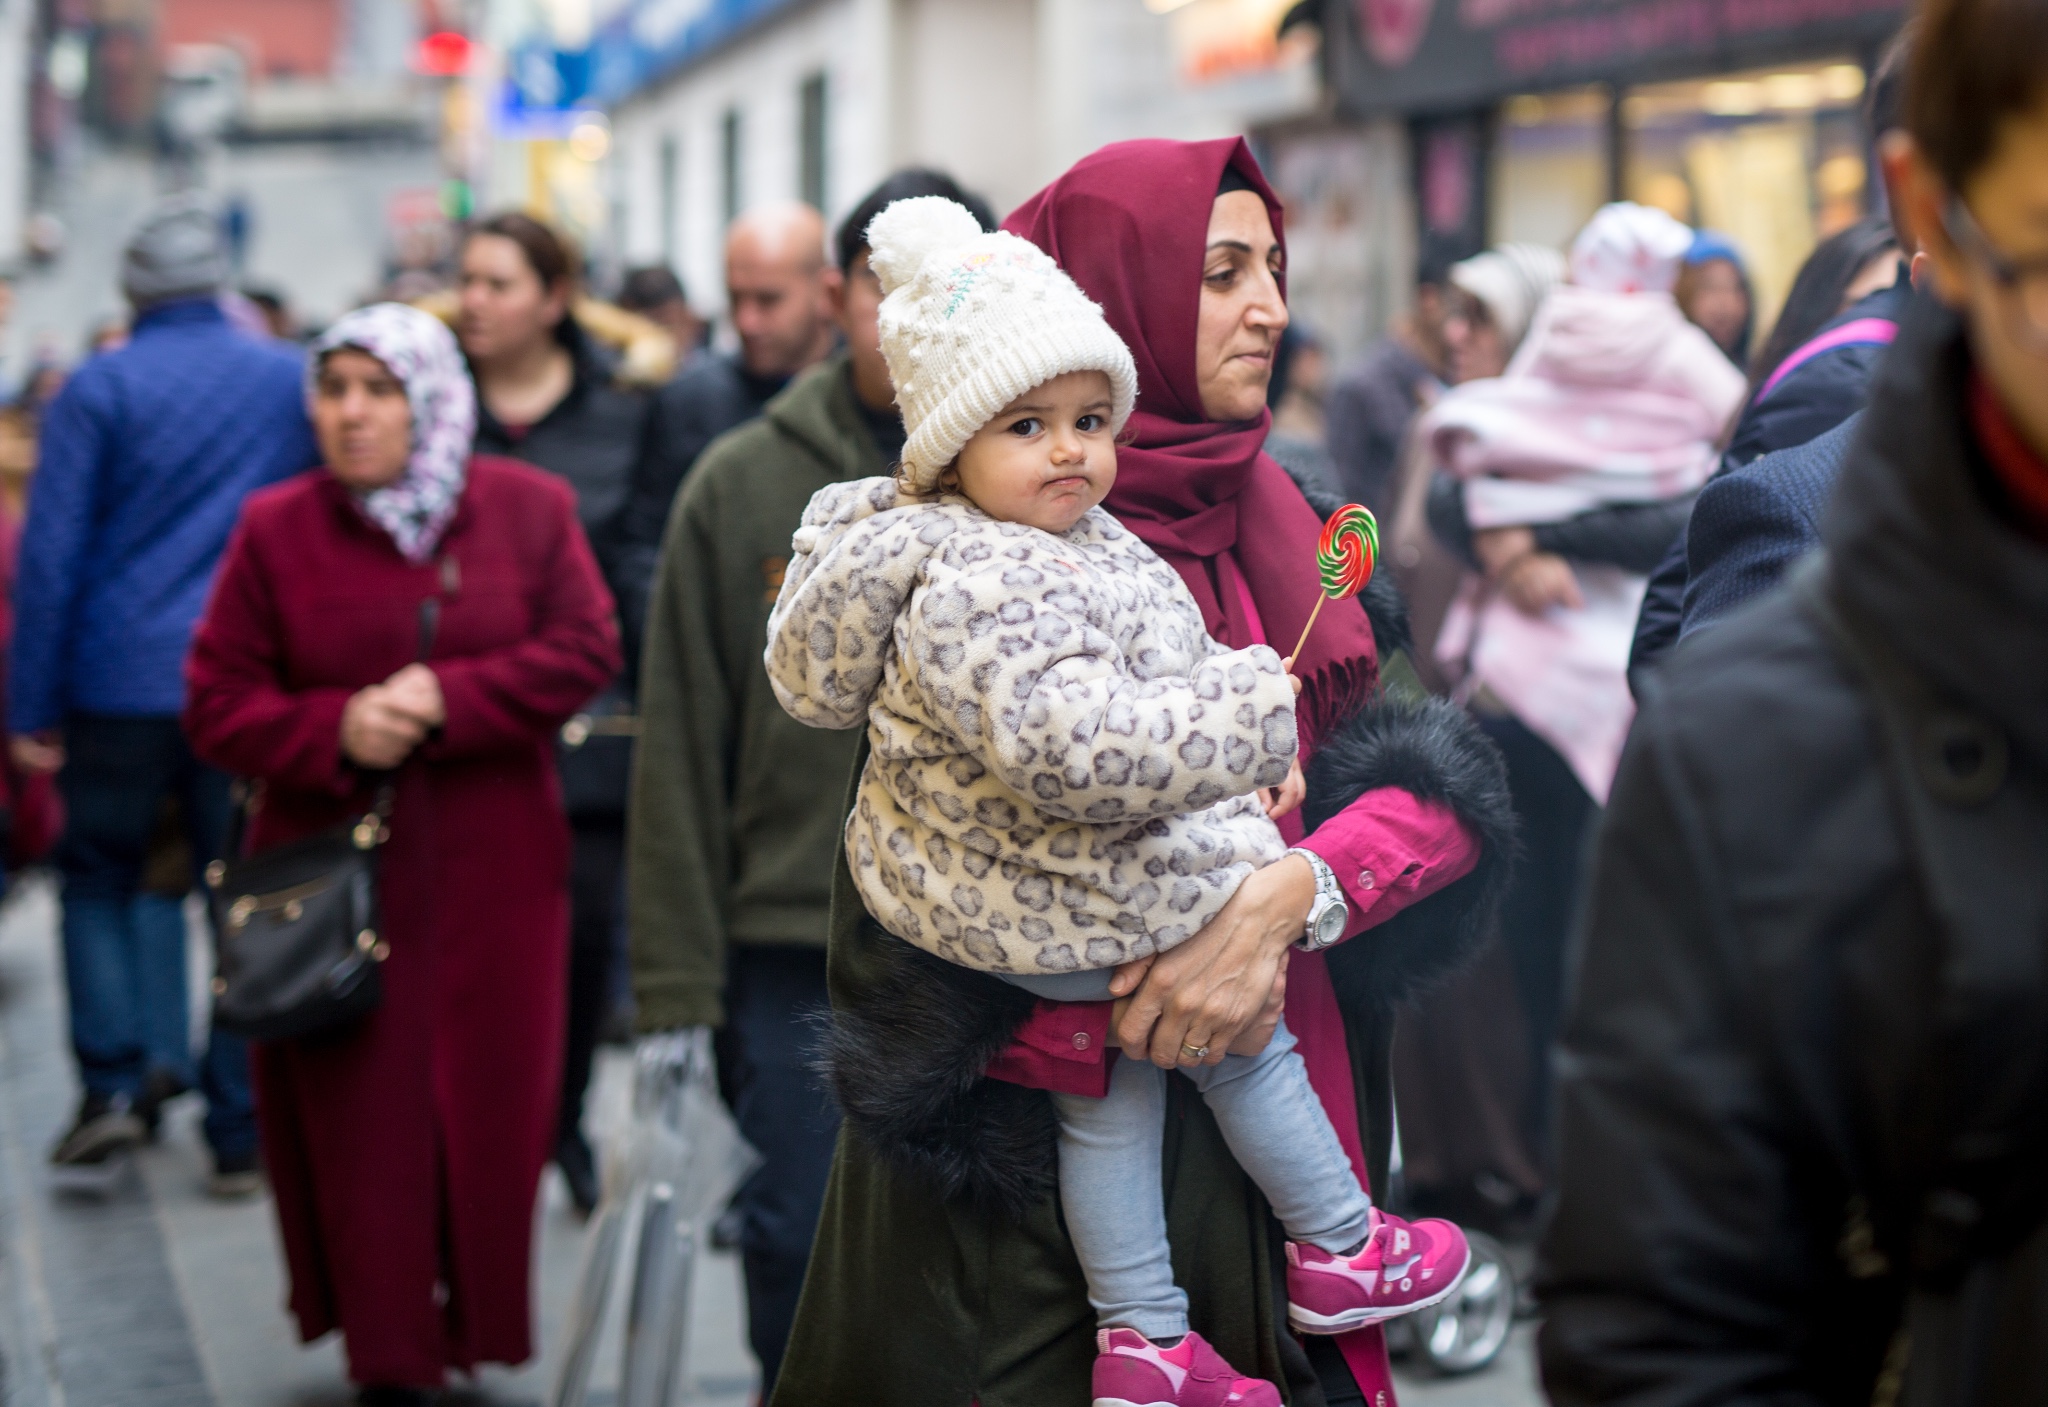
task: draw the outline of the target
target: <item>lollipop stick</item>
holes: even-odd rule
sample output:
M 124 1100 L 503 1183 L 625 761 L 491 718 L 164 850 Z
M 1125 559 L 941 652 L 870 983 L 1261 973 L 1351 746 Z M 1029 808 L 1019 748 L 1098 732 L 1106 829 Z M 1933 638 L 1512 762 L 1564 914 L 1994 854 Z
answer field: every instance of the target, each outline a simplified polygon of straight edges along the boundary
M 1319 594 L 1318 599 L 1295 647 L 1288 657 L 1290 661 L 1298 659 L 1300 650 L 1305 643 L 1316 621 L 1322 605 L 1329 597 Z

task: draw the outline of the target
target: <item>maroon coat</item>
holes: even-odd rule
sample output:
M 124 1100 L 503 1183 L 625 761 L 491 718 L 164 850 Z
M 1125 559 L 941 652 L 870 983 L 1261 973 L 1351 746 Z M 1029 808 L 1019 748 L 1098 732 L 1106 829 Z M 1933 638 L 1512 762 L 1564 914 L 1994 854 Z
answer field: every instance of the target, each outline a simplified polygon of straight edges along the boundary
M 568 843 L 549 740 L 620 667 L 613 605 L 578 523 L 571 491 L 549 475 L 509 461 L 478 457 L 434 563 L 409 565 L 326 471 L 308 473 L 250 497 L 190 656 L 186 731 L 201 758 L 267 785 L 250 841 L 256 850 L 318 830 L 365 806 L 371 790 L 338 748 L 344 702 L 417 657 L 421 601 L 440 598 L 439 627 L 429 659 L 445 695 L 447 722 L 401 769 L 383 864 L 384 1004 L 364 1023 L 335 1038 L 267 1043 L 254 1053 L 258 1112 L 291 1278 L 291 1306 L 305 1341 L 341 1328 L 356 1382 L 438 1385 L 446 1367 L 529 1358 L 531 1232 L 537 1184 L 553 1138 L 565 1001 Z

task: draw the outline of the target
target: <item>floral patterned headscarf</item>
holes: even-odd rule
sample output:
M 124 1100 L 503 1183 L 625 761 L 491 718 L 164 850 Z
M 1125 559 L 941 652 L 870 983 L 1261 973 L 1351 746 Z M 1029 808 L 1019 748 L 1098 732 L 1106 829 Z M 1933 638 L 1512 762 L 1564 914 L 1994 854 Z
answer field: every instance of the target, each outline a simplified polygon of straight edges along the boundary
M 412 413 L 412 454 L 404 471 L 394 484 L 356 496 L 363 514 L 387 533 L 406 560 L 418 564 L 431 558 L 456 511 L 465 482 L 477 423 L 476 392 L 455 337 L 437 317 L 404 304 L 380 303 L 346 314 L 313 343 L 307 369 L 307 401 L 314 399 L 319 371 L 327 355 L 340 348 L 358 349 L 379 360 L 404 385 Z

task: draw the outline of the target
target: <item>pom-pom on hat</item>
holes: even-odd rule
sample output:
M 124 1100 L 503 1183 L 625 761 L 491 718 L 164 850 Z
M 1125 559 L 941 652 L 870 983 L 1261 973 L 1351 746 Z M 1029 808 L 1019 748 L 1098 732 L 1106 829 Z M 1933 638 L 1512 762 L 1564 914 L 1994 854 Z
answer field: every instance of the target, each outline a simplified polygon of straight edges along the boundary
M 1105 373 L 1112 389 L 1112 432 L 1121 433 L 1137 398 L 1135 362 L 1100 310 L 1052 259 L 1034 245 L 1007 232 L 985 233 L 965 207 L 942 197 L 926 196 L 894 202 L 867 227 L 870 261 L 885 294 L 879 317 L 880 338 L 907 433 L 902 459 L 905 480 L 917 492 L 929 492 L 969 439 L 1020 395 L 1066 373 L 1095 370 Z
M 1694 243 L 1694 231 L 1663 211 L 1626 201 L 1603 206 L 1575 239 L 1569 258 L 1571 281 L 1581 287 L 1616 293 L 1670 293 L 1676 282 L 1681 262 Z

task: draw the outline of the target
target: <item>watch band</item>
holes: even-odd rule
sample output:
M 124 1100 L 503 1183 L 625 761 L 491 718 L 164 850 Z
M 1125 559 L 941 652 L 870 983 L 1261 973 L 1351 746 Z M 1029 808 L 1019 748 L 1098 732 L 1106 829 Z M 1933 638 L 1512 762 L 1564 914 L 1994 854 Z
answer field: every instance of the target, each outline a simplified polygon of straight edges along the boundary
M 1317 893 L 1305 923 L 1303 936 L 1296 944 L 1306 951 L 1319 951 L 1333 944 L 1335 940 L 1323 941 L 1318 936 L 1322 919 L 1330 909 L 1335 908 L 1348 916 L 1348 903 L 1332 869 L 1322 857 L 1304 847 L 1290 847 L 1286 853 L 1301 856 L 1310 864 L 1315 880 Z
M 1314 874 L 1318 896 L 1328 893 L 1327 886 L 1334 883 L 1334 874 L 1321 856 L 1303 847 L 1289 847 L 1285 853 L 1302 857 L 1309 863 Z

